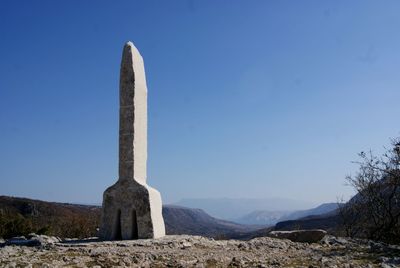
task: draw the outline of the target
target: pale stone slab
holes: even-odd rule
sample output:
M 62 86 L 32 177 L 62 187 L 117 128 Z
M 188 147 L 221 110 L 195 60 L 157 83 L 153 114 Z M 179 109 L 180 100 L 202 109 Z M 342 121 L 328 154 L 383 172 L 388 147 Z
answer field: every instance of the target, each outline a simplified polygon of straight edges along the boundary
M 324 230 L 318 229 L 311 229 L 309 230 L 303 230 L 281 231 L 272 231 L 267 234 L 267 236 L 275 238 L 286 239 L 288 239 L 294 242 L 300 242 L 315 243 L 321 241 L 321 239 L 328 233 Z
M 127 42 L 124 47 L 121 64 L 120 79 L 120 102 L 119 157 L 119 180 L 105 191 L 103 197 L 102 225 L 100 231 L 100 237 L 105 240 L 151 238 L 157 238 L 165 235 L 165 228 L 162 213 L 162 203 L 160 193 L 146 184 L 147 176 L 147 90 L 143 59 L 139 52 L 132 42 Z

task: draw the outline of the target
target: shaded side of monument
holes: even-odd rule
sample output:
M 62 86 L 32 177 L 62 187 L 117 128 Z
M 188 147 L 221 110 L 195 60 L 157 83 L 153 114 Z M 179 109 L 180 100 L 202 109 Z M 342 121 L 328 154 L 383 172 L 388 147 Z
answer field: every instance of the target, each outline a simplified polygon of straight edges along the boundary
M 119 178 L 117 182 L 106 190 L 103 195 L 102 216 L 100 231 L 100 238 L 106 240 L 157 238 L 165 235 L 165 228 L 162 213 L 162 204 L 160 192 L 147 185 L 147 90 L 143 59 L 132 42 L 127 42 L 124 47 L 121 64 L 120 77 L 120 111 L 119 134 Z

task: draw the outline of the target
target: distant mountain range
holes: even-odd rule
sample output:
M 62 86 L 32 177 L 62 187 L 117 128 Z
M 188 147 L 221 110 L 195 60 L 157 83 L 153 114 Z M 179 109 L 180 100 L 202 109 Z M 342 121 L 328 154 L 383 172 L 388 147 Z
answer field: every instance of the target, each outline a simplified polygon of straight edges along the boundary
M 337 209 L 339 205 L 336 203 L 326 203 L 311 209 L 305 210 L 301 210 L 292 212 L 284 211 L 267 211 L 269 210 L 254 211 L 239 218 L 233 221 L 242 224 L 268 225 L 274 225 L 279 222 L 297 219 L 305 217 L 312 215 L 319 215 L 323 214 L 328 213 Z
M 281 218 L 280 221 L 292 220 L 301 218 L 314 215 L 320 215 L 329 213 L 338 209 L 339 205 L 343 205 L 342 204 L 334 203 L 324 203 L 314 208 L 306 210 L 302 210 L 293 212 L 286 216 Z
M 302 201 L 283 198 L 266 198 L 262 199 L 250 198 L 191 198 L 189 199 L 183 199 L 172 205 L 175 205 L 192 208 L 198 208 L 202 209 L 207 213 L 214 217 L 232 221 L 242 218 L 244 215 L 252 213 L 256 211 L 272 211 L 276 214 L 275 216 L 271 215 L 271 218 L 278 217 L 278 215 L 282 216 L 293 211 L 302 210 L 313 207 L 313 203 Z
M 85 237 L 96 236 L 100 221 L 101 207 L 90 205 L 82 205 L 52 202 L 5 196 L 0 196 L 0 237 L 6 237 L 16 235 L 25 235 L 31 232 L 42 232 L 63 237 Z M 163 207 L 163 215 L 167 234 L 183 234 L 198 235 L 210 237 L 235 237 L 244 233 L 254 231 L 258 227 L 238 224 L 224 220 L 220 220 L 210 216 L 202 210 L 167 205 Z
M 245 225 L 235 223 L 228 221 L 215 218 L 209 215 L 202 210 L 171 205 L 165 205 L 163 208 L 163 215 L 166 227 L 167 234 L 184 234 L 197 235 L 220 238 L 221 237 L 234 237 L 259 229 L 257 226 Z
M 270 226 L 275 224 L 280 221 L 280 219 L 286 217 L 292 213 L 293 212 L 283 211 L 276 211 L 260 210 L 256 210 L 241 217 L 237 219 L 235 219 L 232 221 L 242 224 L 253 224 L 263 226 Z
M 236 237 L 239 239 L 251 239 L 257 237 L 264 236 L 271 231 L 278 231 L 280 230 L 285 231 L 303 229 L 322 229 L 326 231 L 331 234 L 337 235 L 339 230 L 338 228 L 341 224 L 341 219 L 338 213 L 338 206 L 344 204 L 330 203 L 326 203 L 328 204 L 323 204 L 313 209 L 295 212 L 287 217 L 305 216 L 303 217 L 290 220 L 283 220 L 278 222 L 274 225 L 248 232 Z M 318 214 L 325 210 L 330 212 Z M 310 215 L 303 216 L 307 214 Z
M 327 203 L 312 209 L 280 214 L 276 212 L 261 211 L 248 214 L 246 222 L 258 222 L 253 220 L 261 218 L 260 222 L 271 221 L 278 221 L 278 219 L 290 219 L 298 217 L 308 216 L 300 219 L 281 221 L 274 227 L 263 228 L 259 225 L 241 224 L 215 218 L 211 216 L 201 209 L 189 208 L 173 205 L 163 205 L 163 215 L 167 234 L 187 234 L 218 238 L 225 238 L 246 239 L 264 235 L 273 229 L 280 230 L 287 230 L 299 228 L 311 229 L 316 228 L 331 229 L 337 225 L 338 217 L 335 211 L 335 203 Z M 97 206 L 60 203 L 5 196 L 0 196 L 0 237 L 7 237 L 17 235 L 25 235 L 31 232 L 42 233 L 64 237 L 85 237 L 96 236 L 100 221 L 101 207 Z
M 320 215 L 313 215 L 298 219 L 292 220 L 283 221 L 279 222 L 275 225 L 274 230 L 285 230 L 306 229 L 321 229 L 325 230 L 329 232 L 336 232 L 337 228 L 341 223 L 341 219 L 336 209 L 328 213 Z

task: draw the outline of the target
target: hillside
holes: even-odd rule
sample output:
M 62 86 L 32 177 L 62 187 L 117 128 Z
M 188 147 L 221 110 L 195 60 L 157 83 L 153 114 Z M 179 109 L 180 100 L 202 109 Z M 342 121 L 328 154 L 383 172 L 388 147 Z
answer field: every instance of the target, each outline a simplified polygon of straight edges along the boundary
M 217 219 L 209 215 L 202 210 L 170 205 L 163 206 L 163 214 L 168 235 L 169 234 L 182 234 L 199 235 L 211 237 L 229 237 L 257 229 L 257 227 L 243 225 L 224 220 Z
M 239 218 L 234 220 L 236 222 L 242 224 L 251 224 L 268 226 L 269 225 L 273 225 L 277 223 L 281 219 L 291 213 L 287 211 L 277 211 L 261 210 L 257 210 L 243 216 Z
M 97 206 L 70 204 L 51 202 L 21 198 L 4 196 L 0 196 L 0 237 L 8 237 L 18 235 L 27 234 L 31 232 L 47 234 L 63 237 L 88 237 L 98 235 L 96 230 L 99 226 L 101 211 L 101 207 Z M 200 235 L 210 237 L 229 237 L 238 235 L 255 229 L 255 227 L 238 224 L 223 220 L 220 220 L 212 217 L 200 209 L 193 209 L 168 205 L 163 207 L 163 214 L 165 222 L 167 234 L 183 234 Z
M 322 229 L 327 231 L 330 233 L 336 233 L 339 226 L 341 222 L 340 218 L 336 211 L 335 212 L 319 215 L 314 215 L 302 218 L 295 220 L 291 220 L 279 222 L 275 225 L 274 230 L 286 230 L 307 229 Z
M 96 235 L 96 228 L 98 227 L 100 218 L 100 207 L 96 206 L 83 205 L 60 203 L 48 202 L 37 200 L 4 196 L 0 196 L 0 237 L 7 237 L 22 234 L 27 234 L 31 232 L 56 235 L 63 237 L 87 237 Z
M 205 212 L 214 217 L 231 221 L 239 218 L 254 211 L 295 211 L 311 207 L 313 205 L 305 201 L 282 198 L 189 198 L 187 199 L 183 199 L 172 205 L 175 205 L 192 208 L 199 208 L 204 210 Z
M 283 221 L 294 220 L 310 216 L 316 216 L 326 214 L 334 211 L 338 209 L 339 204 L 337 203 L 324 203 L 314 208 L 306 210 L 301 210 L 293 212 L 287 215 L 282 217 L 279 221 Z
M 275 225 L 274 230 L 316 229 L 323 229 L 335 235 L 349 235 L 349 231 L 355 237 L 379 239 L 382 241 L 387 241 L 394 243 L 398 241 L 399 228 L 393 228 L 394 232 L 393 236 L 385 236 L 388 230 L 380 229 L 380 226 L 375 224 L 369 213 L 369 204 L 375 204 L 379 209 L 373 211 L 382 217 L 382 222 L 389 222 L 391 213 L 394 219 L 396 219 L 396 215 L 400 215 L 400 206 L 396 198 L 390 199 L 389 192 L 394 196 L 400 192 L 400 188 L 396 188 L 385 179 L 376 181 L 372 186 L 377 187 L 375 194 L 372 198 L 379 197 L 379 199 L 373 199 L 374 202 L 367 203 L 366 198 L 368 194 L 363 195 L 359 192 L 351 198 L 346 204 L 342 204 L 340 208 L 336 209 L 324 214 L 318 215 L 312 215 L 293 220 L 288 220 L 279 222 Z M 384 234 L 381 238 L 373 237 L 368 233 L 367 228 L 375 229 L 375 233 L 380 232 Z M 262 233 L 262 230 L 257 231 Z M 388 211 L 390 208 L 390 214 Z
M 339 205 L 336 203 L 325 203 L 323 204 L 311 209 L 294 211 L 290 212 L 291 211 L 279 211 L 257 210 L 245 215 L 234 221 L 241 224 L 245 224 L 268 225 L 273 225 L 281 221 L 293 220 L 313 215 L 319 215 L 323 214 L 328 213 L 337 209 Z

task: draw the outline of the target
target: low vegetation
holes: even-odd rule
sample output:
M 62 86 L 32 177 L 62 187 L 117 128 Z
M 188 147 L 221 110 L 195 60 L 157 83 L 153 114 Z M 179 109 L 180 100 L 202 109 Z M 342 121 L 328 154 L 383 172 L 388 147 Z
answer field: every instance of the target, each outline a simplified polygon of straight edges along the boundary
M 99 226 L 101 214 L 101 208 L 97 206 L 58 203 L 35 200 L 23 198 L 0 196 L 0 237 L 7 238 L 23 235 L 25 236 L 31 233 L 42 234 L 61 237 L 62 238 L 83 238 L 97 236 L 97 230 Z M 244 238 L 244 234 L 256 229 L 256 227 L 237 224 L 227 221 L 217 219 L 212 217 L 200 209 L 195 209 L 165 205 L 163 208 L 163 215 L 166 228 L 166 233 L 170 235 L 177 234 L 181 234 L 198 235 L 220 239 L 225 238 Z
M 360 167 L 356 175 L 347 177 L 347 182 L 358 192 L 345 206 L 341 206 L 339 210 L 339 214 L 342 221 L 342 228 L 347 236 L 354 237 L 359 237 L 382 241 L 390 243 L 400 243 L 400 139 L 396 139 L 392 141 L 391 147 L 381 156 L 377 157 L 371 152 L 366 153 L 361 151 L 360 155 L 361 161 L 357 162 Z
M 43 234 L 62 237 L 73 237 L 80 238 L 96 236 L 100 218 L 100 208 L 95 206 L 86 206 L 70 204 L 56 203 L 47 202 L 22 198 L 17 198 L 4 196 L 0 196 L 0 237 L 7 238 L 22 235 L 27 235 L 30 233 Z

